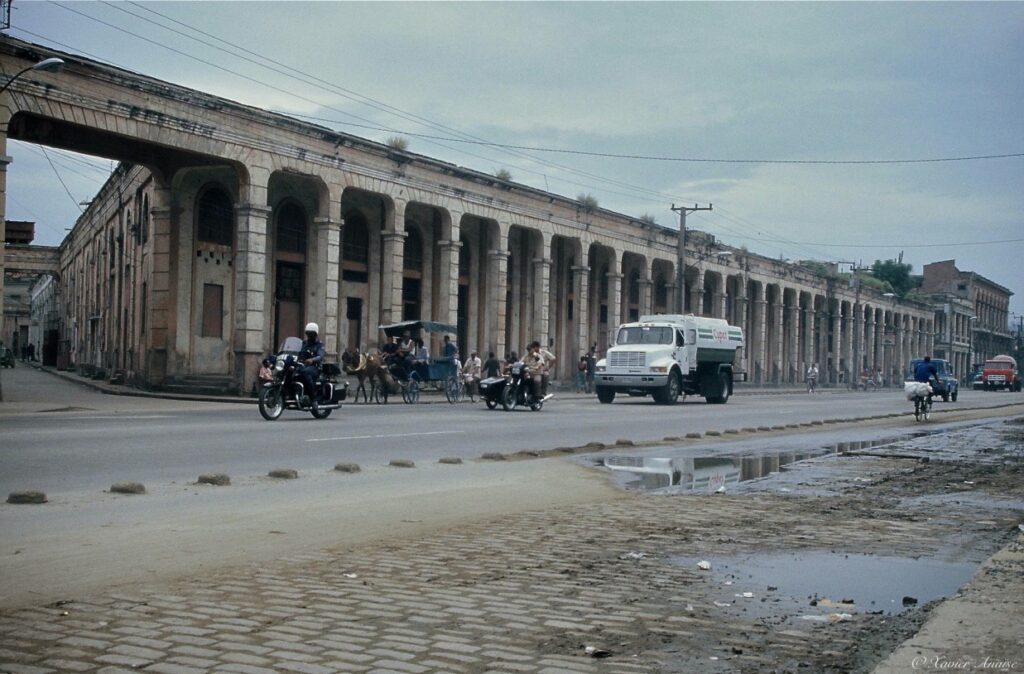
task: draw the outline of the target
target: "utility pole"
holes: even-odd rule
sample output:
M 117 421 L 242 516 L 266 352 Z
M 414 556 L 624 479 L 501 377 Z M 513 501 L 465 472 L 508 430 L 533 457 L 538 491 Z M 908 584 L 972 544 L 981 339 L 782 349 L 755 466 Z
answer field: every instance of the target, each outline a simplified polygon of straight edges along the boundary
M 691 212 L 712 210 L 712 203 L 707 207 L 698 207 L 696 204 L 692 207 L 681 206 L 677 208 L 673 203 L 671 210 L 679 213 L 680 222 L 679 226 L 676 268 L 676 303 L 679 315 L 685 313 L 685 254 L 686 232 L 686 215 Z

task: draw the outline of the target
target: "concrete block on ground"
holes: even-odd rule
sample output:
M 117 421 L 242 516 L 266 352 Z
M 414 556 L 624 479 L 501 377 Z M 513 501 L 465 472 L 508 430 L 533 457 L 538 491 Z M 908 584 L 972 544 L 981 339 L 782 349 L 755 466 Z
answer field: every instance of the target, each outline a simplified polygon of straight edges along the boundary
M 10 493 L 7 499 L 7 503 L 12 504 L 42 504 L 47 502 L 47 498 L 44 492 L 32 490 L 16 491 Z
M 438 463 L 442 464 L 453 465 L 458 465 L 463 463 L 463 460 L 459 457 L 443 457 L 438 460 Z
M 393 467 L 402 468 L 415 468 L 415 464 L 414 461 L 406 459 L 393 459 L 389 462 L 389 466 Z
M 352 463 L 339 463 L 334 466 L 334 470 L 338 472 L 349 473 L 357 473 L 361 472 L 361 468 L 358 464 Z
M 146 490 L 143 484 L 138 482 L 122 481 L 111 484 L 110 491 L 111 493 L 132 494 L 142 494 L 146 492 Z
M 268 477 L 279 479 L 298 479 L 298 472 L 293 469 L 274 469 L 268 472 Z
M 227 474 L 221 473 L 213 473 L 211 474 L 203 474 L 199 476 L 197 483 L 200 484 L 207 484 L 217 486 L 230 486 L 230 478 Z

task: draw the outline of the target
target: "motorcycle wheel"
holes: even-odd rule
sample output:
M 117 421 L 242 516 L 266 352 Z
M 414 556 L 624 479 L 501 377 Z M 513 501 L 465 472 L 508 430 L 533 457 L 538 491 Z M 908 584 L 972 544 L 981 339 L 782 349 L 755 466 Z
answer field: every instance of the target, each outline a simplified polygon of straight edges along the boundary
M 485 402 L 488 409 L 493 410 L 499 405 L 498 401 L 488 398 L 485 401 Z
M 531 411 L 536 412 L 541 410 L 543 406 L 543 400 L 538 400 L 531 403 L 530 408 Z
M 260 389 L 258 401 L 258 406 L 260 414 L 265 420 L 272 421 L 278 419 L 283 412 L 284 407 L 283 392 L 280 386 L 265 387 Z
M 511 411 L 515 409 L 517 403 L 513 385 L 509 385 L 504 388 L 501 395 L 501 405 L 505 411 Z

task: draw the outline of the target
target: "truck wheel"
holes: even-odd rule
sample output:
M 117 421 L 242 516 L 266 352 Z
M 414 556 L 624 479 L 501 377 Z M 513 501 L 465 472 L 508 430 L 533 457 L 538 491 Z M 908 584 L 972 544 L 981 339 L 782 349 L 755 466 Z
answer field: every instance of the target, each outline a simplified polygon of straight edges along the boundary
M 729 374 L 721 373 L 716 377 L 710 377 L 708 381 L 709 387 L 705 396 L 706 402 L 710 404 L 726 404 L 730 396 L 729 387 Z
M 678 374 L 675 372 L 671 372 L 665 386 L 653 393 L 654 400 L 657 404 L 668 405 L 676 404 L 680 395 L 681 387 Z
M 608 404 L 612 403 L 615 397 L 615 391 L 607 387 L 599 387 L 597 389 L 597 396 L 600 402 L 604 404 Z
M 951 394 L 950 398 L 952 402 L 956 402 L 957 401 L 958 393 L 958 389 Z
M 950 394 L 948 393 L 944 393 L 943 395 L 942 393 L 942 398 L 943 402 L 949 402 L 950 400 Z

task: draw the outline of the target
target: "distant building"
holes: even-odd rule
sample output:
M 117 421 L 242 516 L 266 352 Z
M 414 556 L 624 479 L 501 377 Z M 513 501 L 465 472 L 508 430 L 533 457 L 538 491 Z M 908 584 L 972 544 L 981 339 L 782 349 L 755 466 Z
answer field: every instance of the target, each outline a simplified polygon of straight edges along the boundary
M 924 265 L 920 293 L 931 296 L 934 301 L 950 307 L 947 317 L 951 324 L 958 326 L 940 334 L 937 327 L 936 350 L 942 345 L 945 333 L 962 335 L 964 319 L 968 322 L 970 366 L 977 365 L 996 355 L 1011 353 L 1014 347 L 1013 339 L 1009 327 L 1009 301 L 1013 291 L 975 272 L 962 271 L 957 268 L 954 259 Z M 965 301 L 972 313 L 964 318 L 962 309 Z

